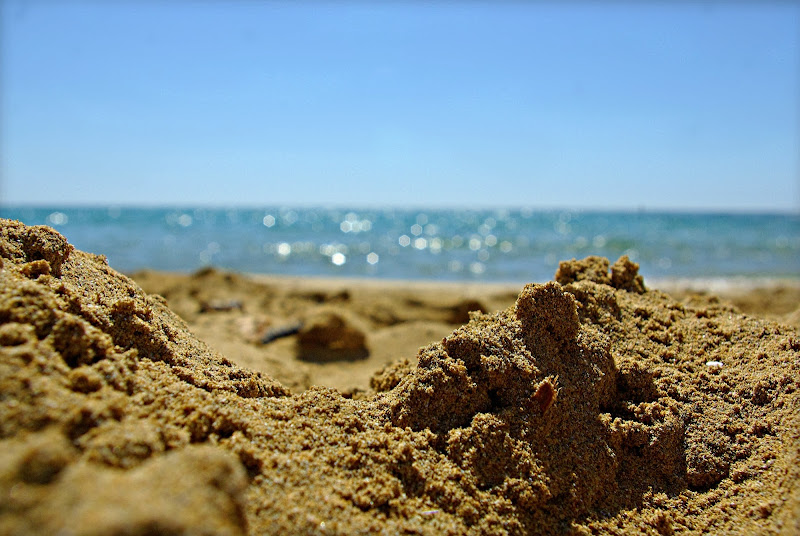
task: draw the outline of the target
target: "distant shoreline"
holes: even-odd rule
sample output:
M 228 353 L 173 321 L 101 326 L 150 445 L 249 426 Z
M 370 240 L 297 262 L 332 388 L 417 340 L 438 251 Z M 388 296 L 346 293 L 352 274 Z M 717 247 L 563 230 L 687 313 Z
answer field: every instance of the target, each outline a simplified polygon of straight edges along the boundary
M 355 285 L 373 287 L 414 287 L 420 290 L 445 287 L 451 289 L 478 287 L 489 290 L 503 290 L 519 288 L 529 283 L 545 283 L 550 280 L 512 280 L 498 281 L 467 279 L 403 278 L 355 276 L 313 275 L 296 275 L 276 273 L 245 272 L 217 266 L 208 266 L 198 270 L 186 271 L 175 271 L 146 268 L 122 273 L 135 279 L 136 274 L 147 272 L 180 276 L 189 276 L 208 270 L 237 274 L 261 282 L 267 282 L 316 285 Z M 675 291 L 699 291 L 717 293 L 781 288 L 800 289 L 800 274 L 796 277 L 751 276 L 709 277 L 645 277 L 645 285 L 648 290 Z

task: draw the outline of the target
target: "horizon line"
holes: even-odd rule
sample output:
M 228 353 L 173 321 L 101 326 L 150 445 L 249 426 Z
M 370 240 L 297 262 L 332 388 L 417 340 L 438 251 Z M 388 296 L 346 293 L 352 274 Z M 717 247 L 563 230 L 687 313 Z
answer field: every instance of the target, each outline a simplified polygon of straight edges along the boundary
M 408 211 L 421 210 L 453 211 L 462 210 L 466 211 L 529 210 L 545 212 L 583 212 L 654 213 L 741 215 L 783 215 L 796 216 L 800 215 L 800 207 L 791 208 L 741 207 L 685 207 L 648 205 L 642 204 L 635 206 L 622 205 L 612 206 L 554 204 L 471 204 L 467 205 L 447 204 L 438 205 L 434 204 L 360 203 L 348 204 L 336 202 L 332 203 L 311 203 L 307 202 L 287 203 L 217 203 L 210 202 L 194 203 L 184 203 L 76 202 L 57 203 L 53 202 L 0 202 L 0 209 L 128 209 L 221 210 L 241 210 L 290 209 L 310 210 L 314 209 L 333 210 L 399 210 Z

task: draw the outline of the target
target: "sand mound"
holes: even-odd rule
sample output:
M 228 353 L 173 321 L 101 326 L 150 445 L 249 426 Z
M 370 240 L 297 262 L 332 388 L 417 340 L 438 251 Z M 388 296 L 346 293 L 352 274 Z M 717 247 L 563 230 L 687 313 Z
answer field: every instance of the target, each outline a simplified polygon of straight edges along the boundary
M 800 443 L 800 336 L 790 327 L 739 314 L 725 305 L 688 306 L 645 286 L 633 262 L 592 258 L 562 264 L 553 283 L 523 287 L 513 307 L 494 313 L 471 312 L 470 321 L 410 359 L 375 374 L 372 392 L 354 401 L 329 388 L 313 388 L 294 396 L 268 376 L 237 367 L 194 337 L 158 295 L 146 295 L 133 281 L 111 270 L 103 258 L 73 250 L 55 230 L 0 222 L 0 532 L 7 534 L 53 533 L 96 534 L 204 534 L 367 533 L 464 534 L 629 533 L 654 534 L 722 532 L 794 534 L 798 528 L 798 447 Z

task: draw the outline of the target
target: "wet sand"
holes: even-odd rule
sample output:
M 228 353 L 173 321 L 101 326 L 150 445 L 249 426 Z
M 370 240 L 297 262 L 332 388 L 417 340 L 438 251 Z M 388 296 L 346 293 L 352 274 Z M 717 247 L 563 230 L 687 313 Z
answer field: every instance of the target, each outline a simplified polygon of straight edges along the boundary
M 209 270 L 189 275 L 143 272 L 127 277 L 109 268 L 102 257 L 76 251 L 54 230 L 1 221 L 0 234 L 0 533 L 144 534 L 347 534 L 380 532 L 426 534 L 683 534 L 720 533 L 796 534 L 800 529 L 800 340 L 797 286 L 736 290 L 724 296 L 676 288 L 667 293 L 651 289 L 625 257 L 612 264 L 600 257 L 562 263 L 552 283 L 521 286 L 330 280 L 253 276 Z

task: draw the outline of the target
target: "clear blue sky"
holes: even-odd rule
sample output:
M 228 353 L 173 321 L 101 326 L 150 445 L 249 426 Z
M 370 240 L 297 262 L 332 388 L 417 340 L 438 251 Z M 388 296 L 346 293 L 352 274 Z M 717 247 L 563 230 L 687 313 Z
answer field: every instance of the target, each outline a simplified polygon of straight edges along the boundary
M 67 204 L 364 205 L 493 206 L 781 210 L 800 211 L 800 3 L 794 2 L 576 2 L 388 2 L 166 1 L 127 2 L 6 0 L 2 2 L 2 176 L 0 194 L 3 203 Z

